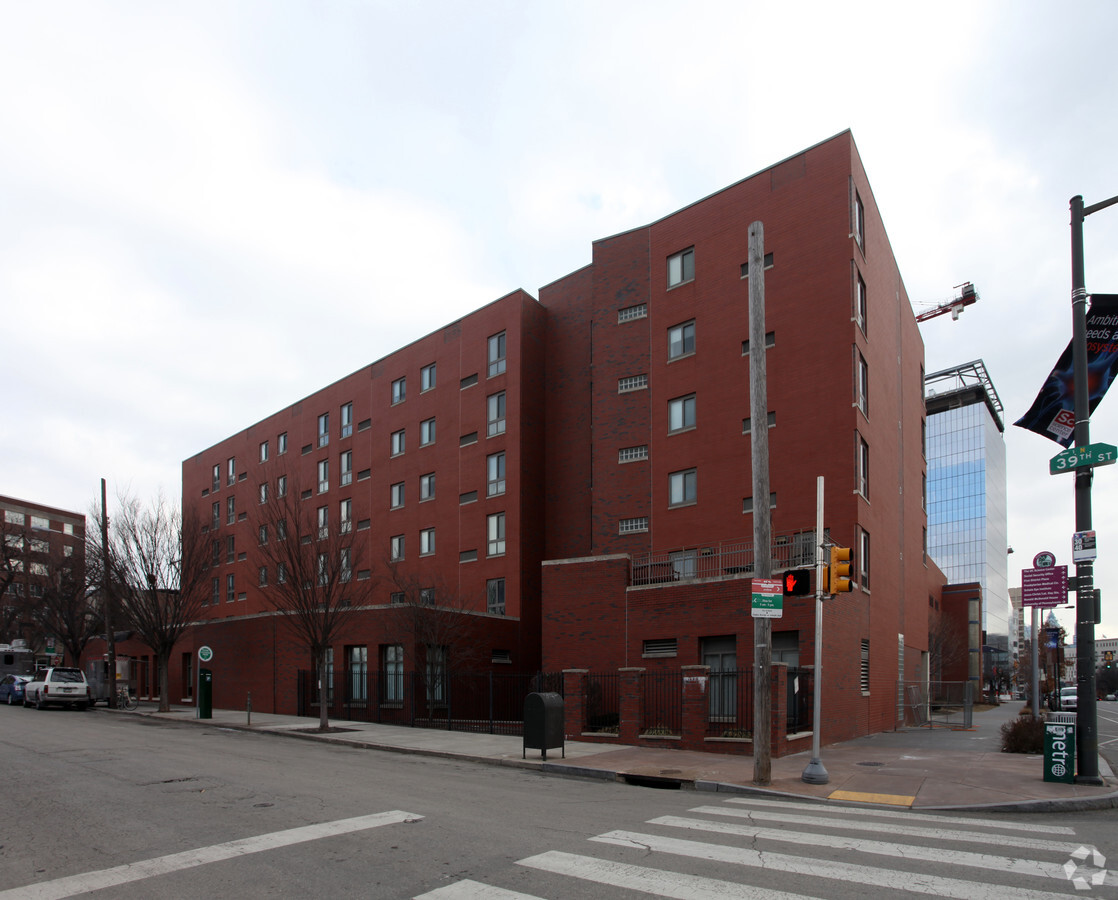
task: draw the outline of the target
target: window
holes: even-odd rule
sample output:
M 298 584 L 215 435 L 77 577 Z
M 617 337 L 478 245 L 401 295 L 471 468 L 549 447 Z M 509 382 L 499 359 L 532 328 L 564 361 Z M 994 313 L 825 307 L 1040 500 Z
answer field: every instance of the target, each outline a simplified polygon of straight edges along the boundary
M 350 533 L 352 526 L 352 499 L 341 500 L 339 505 L 340 513 L 340 521 L 339 525 L 340 533 Z
M 429 528 L 420 530 L 420 556 L 431 555 L 435 553 L 435 528 Z
M 258 539 L 260 545 L 266 545 L 268 542 L 268 526 L 266 525 L 260 525 L 258 531 Z
M 287 475 L 278 476 L 277 483 L 277 494 L 280 498 L 286 496 L 287 492 Z
M 353 431 L 353 404 L 350 402 L 341 406 L 340 410 L 341 424 L 341 430 L 340 435 L 342 439 L 351 436 Z
M 276 577 L 277 583 L 281 584 L 286 583 L 287 578 L 286 567 L 284 563 L 278 563 L 277 568 Z
M 751 514 L 754 509 L 754 501 L 752 496 L 743 499 L 743 514 Z M 770 492 L 769 499 L 769 504 L 770 510 L 776 508 L 777 502 L 777 497 L 776 492 Z
M 402 429 L 391 434 L 391 456 L 397 456 L 405 452 L 405 430 Z
M 217 577 L 213 577 L 211 585 L 211 603 L 216 606 L 220 603 L 220 579 Z
M 229 573 L 226 577 L 226 602 L 234 602 L 236 596 L 235 585 L 235 576 Z
M 366 701 L 368 650 L 367 646 L 350 646 L 345 649 L 346 658 L 349 675 L 349 682 L 348 691 L 350 700 L 362 703 Z
M 505 615 L 506 608 L 505 597 L 505 578 L 497 578 L 487 580 L 487 612 L 496 615 Z
M 339 556 L 339 578 L 342 584 L 351 582 L 352 577 L 351 554 L 351 548 L 347 547 L 341 549 Z M 348 599 L 340 601 L 342 606 L 348 606 L 350 601 Z
M 433 389 L 436 385 L 436 364 L 433 363 L 422 368 L 420 372 L 421 378 L 421 393 Z
M 620 448 L 618 455 L 618 462 L 621 463 L 648 459 L 648 445 L 641 445 L 627 448 Z
M 868 591 L 870 588 L 870 535 L 864 529 L 860 531 L 860 543 L 859 554 L 857 562 L 857 569 L 862 588 Z
M 678 506 L 696 503 L 697 491 L 697 469 L 689 469 L 683 471 L 671 473 L 669 477 L 669 506 Z
M 489 378 L 506 372 L 506 333 L 502 332 L 488 338 L 488 372 Z
M 329 440 L 329 414 L 325 413 L 318 416 L 318 437 L 317 446 L 322 447 L 328 444 Z
M 405 539 L 404 535 L 391 536 L 390 543 L 390 556 L 391 560 L 395 561 L 404 559 L 405 547 Z
M 478 439 L 478 433 L 477 431 L 460 436 L 460 447 L 462 447 L 477 443 Z
M 856 433 L 857 450 L 856 473 L 858 491 L 865 499 L 869 500 L 869 453 L 868 444 L 862 436 Z
M 328 460 L 320 460 L 317 465 L 318 481 L 318 493 L 322 493 L 327 491 L 329 487 L 329 476 L 328 472 L 329 468 Z
M 392 404 L 394 405 L 404 402 L 406 398 L 406 378 L 402 377 L 392 382 L 391 388 Z
M 671 288 L 694 279 L 694 248 L 686 250 L 669 257 L 667 261 L 668 287 Z
M 865 254 L 865 231 L 864 206 L 856 190 L 854 193 L 853 214 L 853 235 L 858 245 Z
M 404 504 L 405 492 L 404 490 L 405 486 L 403 482 L 399 482 L 391 485 L 391 492 L 390 505 L 393 509 L 402 507 Z
M 227 485 L 233 485 L 236 481 L 236 462 L 235 457 L 230 457 L 227 462 Z
M 236 520 L 235 497 L 231 496 L 227 498 L 226 505 L 226 522 L 230 525 L 234 524 Z
M 329 533 L 328 518 L 328 507 L 324 506 L 318 508 L 317 513 L 317 534 L 319 540 L 327 538 Z
M 623 377 L 618 380 L 618 393 L 623 393 L 647 388 L 648 383 L 647 374 L 642 374 L 638 375 Z
M 868 366 L 865 359 L 860 352 L 856 348 L 855 352 L 856 364 L 856 402 L 858 407 L 868 419 Z
M 326 553 L 319 553 L 316 559 L 316 581 L 318 586 L 325 586 L 329 580 L 329 561 Z
M 287 528 L 285 519 L 279 519 L 275 525 L 277 540 L 287 540 Z
M 743 434 L 751 434 L 752 430 L 752 421 L 750 416 L 743 419 Z M 771 428 L 775 426 L 775 412 L 771 411 L 767 415 L 767 427 Z
M 429 473 L 420 476 L 420 501 L 426 501 L 434 498 L 436 479 L 435 473 Z
M 340 454 L 340 485 L 344 486 L 351 485 L 353 476 L 352 467 L 352 451 L 346 451 Z
M 211 511 L 212 513 L 211 526 L 212 529 L 217 529 L 220 524 L 220 502 L 216 501 L 212 503 Z
M 869 661 L 869 639 L 861 639 L 860 669 L 860 688 L 862 693 L 866 694 L 870 693 Z
M 495 496 L 506 493 L 506 456 L 504 451 L 487 456 L 487 496 Z
M 774 254 L 770 252 L 763 255 L 763 269 L 769 269 L 773 267 L 774 263 Z M 749 270 L 749 264 L 748 261 L 740 265 L 740 277 L 743 279 L 748 278 Z
M 669 433 L 695 427 L 696 415 L 695 416 L 696 396 L 693 394 L 669 400 Z
M 220 465 L 214 465 L 212 472 L 212 491 L 217 492 L 220 488 Z
M 493 436 L 504 433 L 506 429 L 506 396 L 505 391 L 488 396 L 488 417 L 487 436 Z
M 927 511 L 927 474 L 922 472 L 922 492 L 921 496 L 922 502 L 922 510 Z
M 33 515 L 31 517 L 31 528 L 38 530 L 49 530 L 50 528 L 49 518 Z
M 212 555 L 212 566 L 216 567 L 221 564 L 222 546 L 222 542 L 219 540 L 213 540 L 211 545 Z
M 269 457 L 269 441 L 260 442 L 259 449 L 259 462 L 266 462 Z
M 426 685 L 427 701 L 429 706 L 445 706 L 447 682 L 447 647 L 443 645 L 433 645 L 429 644 L 426 648 Z
M 459 498 L 460 505 L 476 502 L 478 498 L 478 492 L 476 491 L 465 492 L 460 494 L 460 500 Z
M 258 500 L 261 505 L 268 503 L 268 483 L 261 483 L 258 487 Z
M 488 556 L 502 555 L 506 552 L 505 513 L 501 512 L 487 516 Z
M 765 336 L 765 345 L 766 349 L 775 346 L 775 332 L 767 332 Z M 742 356 L 748 356 L 750 351 L 750 341 L 747 339 L 742 341 Z
M 633 320 L 647 317 L 647 304 L 640 304 L 634 306 L 623 308 L 618 311 L 618 324 Z
M 867 333 L 867 313 L 868 309 L 867 302 L 866 286 L 862 277 L 859 273 L 856 278 L 855 311 L 855 315 L 857 323 L 864 335 Z
M 478 382 L 478 376 L 477 373 L 460 378 L 460 390 L 476 385 Z
M 381 668 L 382 702 L 400 704 L 404 699 L 404 663 L 403 646 L 399 644 L 381 645 Z
M 620 519 L 618 534 L 628 534 L 648 531 L 648 516 L 643 517 L 639 517 Z
M 259 569 L 258 585 L 262 587 L 267 586 L 268 580 L 267 567 L 262 565 Z
M 277 455 L 284 455 L 287 451 L 288 437 L 286 432 L 285 432 L 278 435 L 277 442 Z
M 435 442 L 436 434 L 436 421 L 434 417 L 420 422 L 421 433 L 420 436 L 420 446 L 426 446 Z
M 397 591 L 390 594 L 390 603 L 394 605 L 403 605 L 406 601 L 406 594 L 402 591 Z
M 668 359 L 675 359 L 695 352 L 695 324 L 693 320 L 673 327 L 668 330 Z
M 922 546 L 922 559 L 925 566 L 927 565 L 928 535 L 928 530 L 926 526 L 922 527 L 922 537 L 923 541 Z

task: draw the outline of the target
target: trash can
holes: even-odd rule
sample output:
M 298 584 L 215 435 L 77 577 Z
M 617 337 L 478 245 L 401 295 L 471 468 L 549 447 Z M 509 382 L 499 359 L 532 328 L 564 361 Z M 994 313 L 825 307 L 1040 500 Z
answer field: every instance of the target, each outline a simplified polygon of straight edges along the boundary
M 205 719 L 212 719 L 212 671 L 208 669 L 202 668 L 199 672 L 198 697 L 198 718 Z
M 1076 742 L 1076 714 L 1068 712 L 1049 712 L 1045 724 L 1044 749 L 1044 770 L 1043 781 L 1050 782 L 1074 783 Z
M 522 758 L 526 758 L 526 751 L 528 748 L 542 750 L 542 759 L 546 761 L 548 749 L 560 748 L 565 759 L 564 728 L 564 704 L 562 696 L 554 691 L 545 693 L 531 693 L 525 698 L 524 710 Z

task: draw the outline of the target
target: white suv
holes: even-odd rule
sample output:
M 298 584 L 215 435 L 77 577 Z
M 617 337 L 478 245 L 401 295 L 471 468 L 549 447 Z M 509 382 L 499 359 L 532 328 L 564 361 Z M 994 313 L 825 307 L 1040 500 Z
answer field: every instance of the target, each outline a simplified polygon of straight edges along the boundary
M 26 683 L 24 691 L 24 706 L 28 707 L 33 705 L 38 709 L 43 709 L 50 704 L 68 706 L 83 710 L 92 705 L 92 697 L 90 688 L 81 669 L 65 667 L 52 667 L 35 673 L 31 681 Z

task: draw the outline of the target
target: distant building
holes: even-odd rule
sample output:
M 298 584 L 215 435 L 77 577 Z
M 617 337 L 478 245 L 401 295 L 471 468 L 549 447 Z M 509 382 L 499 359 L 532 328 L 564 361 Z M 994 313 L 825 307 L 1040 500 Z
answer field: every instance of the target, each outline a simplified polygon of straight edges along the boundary
M 970 670 L 971 679 L 988 681 L 1011 674 L 1013 658 L 1010 643 L 1012 613 L 1008 587 L 1007 486 L 1003 414 L 1001 402 L 981 359 L 925 376 L 925 404 L 927 412 L 927 552 L 942 570 L 949 584 L 978 583 L 982 588 L 981 635 L 979 647 L 984 650 L 981 668 Z
M 34 652 L 43 653 L 53 643 L 36 622 L 35 610 L 51 580 L 58 575 L 61 569 L 84 565 L 85 549 L 85 516 L 79 513 L 54 508 L 30 501 L 0 496 L 0 534 L 2 538 L 2 555 L 0 559 L 0 644 L 9 644 L 23 639 Z

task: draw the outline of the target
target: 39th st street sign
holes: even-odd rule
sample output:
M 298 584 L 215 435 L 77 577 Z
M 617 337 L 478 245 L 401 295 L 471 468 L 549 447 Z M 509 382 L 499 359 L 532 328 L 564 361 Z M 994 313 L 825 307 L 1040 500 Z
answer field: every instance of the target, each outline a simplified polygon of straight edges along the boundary
M 1118 447 L 1105 443 L 1094 443 L 1081 447 L 1072 447 L 1058 454 L 1050 460 L 1050 475 L 1091 466 L 1101 466 L 1115 464 L 1118 460 Z

